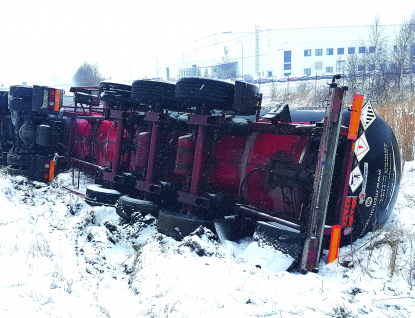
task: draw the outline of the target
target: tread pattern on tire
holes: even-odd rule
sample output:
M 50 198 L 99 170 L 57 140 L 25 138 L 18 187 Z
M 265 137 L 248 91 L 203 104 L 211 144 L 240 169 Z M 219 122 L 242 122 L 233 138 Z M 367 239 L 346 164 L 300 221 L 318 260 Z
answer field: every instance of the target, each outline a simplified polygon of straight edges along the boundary
M 122 84 L 110 82 L 100 82 L 99 87 L 99 94 L 102 101 L 109 102 L 123 102 L 129 104 L 134 104 L 131 98 L 131 85 Z
M 186 108 L 175 99 L 175 92 L 176 86 L 175 84 L 162 81 L 146 80 L 135 80 L 132 85 L 131 95 L 132 99 L 139 103 L 149 105 L 153 105 L 159 103 L 163 105 L 166 109 L 173 111 L 184 111 Z
M 109 206 L 115 206 L 116 202 L 122 194 L 116 190 L 103 188 L 101 185 L 91 185 L 87 187 L 85 197 L 85 202 L 92 206 L 98 206 L 102 205 Z
M 180 78 L 176 84 L 175 98 L 184 104 L 190 106 L 194 106 L 202 104 L 208 105 L 216 109 L 225 110 L 232 110 L 234 95 L 234 84 L 219 80 L 207 78 L 194 77 Z
M 170 236 L 177 239 L 181 239 L 184 237 L 189 235 L 201 225 L 215 232 L 213 221 L 208 221 L 197 218 L 193 216 L 190 216 L 173 212 L 167 209 L 162 209 L 164 210 L 160 210 L 157 223 L 157 228 L 160 233 Z
M 29 169 L 25 168 L 19 168 L 7 167 L 7 173 L 10 175 L 16 176 L 18 175 L 25 176 L 27 177 L 29 173 Z
M 253 237 L 254 240 L 269 245 L 282 252 L 291 256 L 296 260 L 300 260 L 302 252 L 304 240 L 301 237 L 300 233 L 292 232 L 269 223 L 261 221 L 258 221 L 256 224 L 255 231 Z
M 27 155 L 13 154 L 8 154 L 7 157 L 7 162 L 9 165 L 23 167 L 29 167 L 31 164 L 32 159 L 31 157 Z
M 15 85 L 10 87 L 9 98 L 9 107 L 11 110 L 22 111 L 30 111 L 32 107 L 32 100 L 33 88 L 31 87 Z
M 116 212 L 119 216 L 127 220 L 130 220 L 133 213 L 138 212 L 143 216 L 149 214 L 155 217 L 158 217 L 159 208 L 156 204 L 150 201 L 142 200 L 133 198 L 127 195 L 124 195 L 119 198 L 115 204 Z

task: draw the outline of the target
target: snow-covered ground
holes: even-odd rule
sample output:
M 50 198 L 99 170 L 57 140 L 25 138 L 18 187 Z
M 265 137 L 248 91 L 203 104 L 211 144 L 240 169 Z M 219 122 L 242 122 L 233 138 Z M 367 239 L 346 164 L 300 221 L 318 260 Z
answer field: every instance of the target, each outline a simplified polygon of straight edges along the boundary
M 277 251 L 259 247 L 248 238 L 237 243 L 216 241 L 210 233 L 202 232 L 178 241 L 160 234 L 155 230 L 155 219 L 147 217 L 132 225 L 122 223 L 112 207 L 90 207 L 83 202 L 83 198 L 64 189 L 71 186 L 72 178 L 70 174 L 62 174 L 49 185 L 29 181 L 22 177 L 8 176 L 2 167 L 0 174 L 0 317 L 244 317 L 411 317 L 415 315 L 415 308 L 412 273 L 415 213 L 415 161 L 406 164 L 399 198 L 393 215 L 387 227 L 378 233 L 370 233 L 353 245 L 341 249 L 339 260 L 329 265 L 325 264 L 327 256 L 323 256 L 319 273 L 301 274 L 284 270 L 290 262 L 289 258 Z M 82 175 L 80 192 L 93 181 Z

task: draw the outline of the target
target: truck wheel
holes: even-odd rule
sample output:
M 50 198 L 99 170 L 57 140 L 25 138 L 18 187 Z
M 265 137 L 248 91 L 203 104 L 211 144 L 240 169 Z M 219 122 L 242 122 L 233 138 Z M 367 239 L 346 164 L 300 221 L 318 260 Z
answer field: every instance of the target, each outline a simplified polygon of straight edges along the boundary
M 12 154 L 8 154 L 7 157 L 7 164 L 9 165 L 23 167 L 29 167 L 31 163 L 31 159 L 30 157 L 26 155 Z
M 109 206 L 115 206 L 116 201 L 120 198 L 122 194 L 116 190 L 103 188 L 101 185 L 91 185 L 87 187 L 85 197 L 85 202 L 90 205 L 93 206 L 98 206 L 102 205 Z
M 184 237 L 190 235 L 194 231 L 201 225 L 215 232 L 213 221 L 208 221 L 200 219 L 195 217 L 177 213 L 171 211 L 166 209 L 162 209 L 159 213 L 157 224 L 157 228 L 160 233 L 170 236 L 177 239 L 181 239 Z
M 131 97 L 138 103 L 149 105 L 153 105 L 157 103 L 161 104 L 167 109 L 173 111 L 184 111 L 185 109 L 175 98 L 175 91 L 176 85 L 171 83 L 159 81 L 147 80 L 137 80 L 132 83 Z
M 9 107 L 11 110 L 22 111 L 30 111 L 32 108 L 32 101 L 30 98 L 26 98 L 12 97 L 9 101 Z
M 158 217 L 159 208 L 157 205 L 150 201 L 141 200 L 133 198 L 127 195 L 122 195 L 117 201 L 115 205 L 116 213 L 121 217 L 127 220 L 131 220 L 131 215 L 136 212 L 140 212 L 144 216 L 148 214 L 153 215 L 151 216 Z
M 178 101 L 188 106 L 195 106 L 205 104 L 219 110 L 232 110 L 234 94 L 234 84 L 214 79 L 194 77 L 180 78 L 176 84 L 175 97 Z
M 125 102 L 129 103 L 132 102 L 131 97 L 131 87 L 132 86 L 123 84 L 108 82 L 102 82 L 99 84 L 99 88 L 100 96 L 101 100 L 108 102 Z
M 277 224 L 272 224 L 261 221 L 257 221 L 253 237 L 254 240 L 272 246 L 277 250 L 289 255 L 296 260 L 300 260 L 302 254 L 304 241 L 301 237 L 300 233 L 279 225 Z
M 31 87 L 25 86 L 15 85 L 10 87 L 9 94 L 13 96 L 13 97 L 26 98 L 32 98 L 33 88 Z
M 227 240 L 232 241 L 236 241 L 241 238 L 241 227 L 238 220 L 236 216 L 229 216 L 222 219 L 214 219 L 214 223 L 215 229 L 220 241 L 223 242 Z
M 8 175 L 12 175 L 15 176 L 19 175 L 27 177 L 28 175 L 28 171 L 30 171 L 26 168 L 19 168 L 7 167 L 7 171 Z

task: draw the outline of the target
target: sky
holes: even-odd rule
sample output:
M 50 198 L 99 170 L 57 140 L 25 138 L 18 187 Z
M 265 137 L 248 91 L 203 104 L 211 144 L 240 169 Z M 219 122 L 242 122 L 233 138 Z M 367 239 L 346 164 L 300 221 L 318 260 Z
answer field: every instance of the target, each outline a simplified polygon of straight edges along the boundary
M 104 77 L 117 81 L 129 81 L 144 77 L 155 77 L 157 66 L 161 68 L 165 64 L 178 61 L 182 53 L 193 49 L 195 40 L 217 33 L 226 32 L 254 32 L 256 26 L 260 26 L 261 30 L 300 27 L 369 25 L 378 14 L 382 24 L 400 24 L 415 11 L 415 3 L 411 1 L 397 0 L 392 3 L 350 0 L 345 3 L 321 0 L 313 1 L 292 0 L 283 4 L 276 0 L 246 1 L 212 0 L 208 2 L 189 0 L 168 1 L 164 0 L 141 1 L 125 0 L 112 1 L 106 0 L 53 0 L 22 1 L 0 0 L 0 84 L 13 85 L 25 82 L 29 84 L 70 84 L 77 67 L 84 62 L 97 63 Z

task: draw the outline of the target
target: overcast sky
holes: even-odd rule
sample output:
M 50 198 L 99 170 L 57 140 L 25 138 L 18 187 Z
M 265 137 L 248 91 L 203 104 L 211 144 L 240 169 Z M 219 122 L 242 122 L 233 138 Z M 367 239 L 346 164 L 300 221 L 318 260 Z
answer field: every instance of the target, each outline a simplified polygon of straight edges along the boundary
M 234 1 L 218 0 L 203 1 L 191 0 L 149 0 L 145 1 L 135 0 L 25 0 L 0 0 L 0 83 L 9 84 L 19 84 L 25 80 L 29 84 L 39 84 L 70 83 L 76 68 L 85 61 L 98 63 L 102 74 L 119 81 L 155 76 L 156 70 L 156 56 L 160 67 L 169 62 L 179 59 L 182 52 L 192 48 L 195 40 L 215 33 L 226 32 L 253 32 L 257 24 L 262 29 L 328 26 L 368 25 L 379 15 L 382 24 L 399 24 L 415 11 L 415 1 L 399 0 L 385 2 L 361 0 L 335 1 L 308 1 L 292 0 L 283 2 L 279 0 Z

